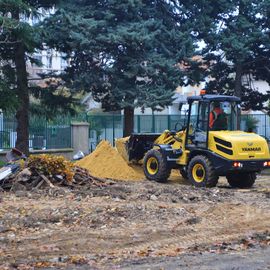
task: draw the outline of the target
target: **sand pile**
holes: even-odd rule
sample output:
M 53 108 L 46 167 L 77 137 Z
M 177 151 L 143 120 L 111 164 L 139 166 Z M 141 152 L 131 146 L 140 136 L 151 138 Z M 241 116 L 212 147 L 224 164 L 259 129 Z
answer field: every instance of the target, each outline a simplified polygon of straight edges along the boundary
M 127 164 L 127 163 L 114 147 L 112 147 L 108 141 L 101 141 L 94 152 L 84 158 L 75 163 L 76 165 L 86 169 L 95 177 L 115 179 L 116 180 L 141 180 L 145 179 L 145 177 L 142 168 L 137 166 L 131 166 Z

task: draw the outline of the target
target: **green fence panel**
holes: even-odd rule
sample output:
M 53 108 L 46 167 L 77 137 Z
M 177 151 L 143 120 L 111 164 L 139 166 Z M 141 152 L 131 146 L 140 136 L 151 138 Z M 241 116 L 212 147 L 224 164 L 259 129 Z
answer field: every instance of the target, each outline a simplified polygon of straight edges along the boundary
M 32 148 L 36 150 L 37 149 L 44 149 L 46 144 L 46 118 L 43 117 L 33 116 L 29 118 L 29 145 L 30 149 Z
M 90 151 L 94 150 L 97 144 L 101 140 L 108 140 L 113 145 L 116 138 L 119 138 L 123 136 L 123 115 L 117 114 L 112 115 L 95 115 L 87 116 L 87 120 L 90 125 L 90 137 L 89 141 Z M 183 115 L 134 115 L 134 133 L 160 133 L 167 129 L 172 130 L 178 130 L 182 127 L 186 125 L 187 121 L 187 116 Z M 257 133 L 265 137 L 270 138 L 270 119 L 268 115 L 260 114 L 255 114 L 251 115 L 241 115 L 241 130 L 246 131 L 252 130 Z M 196 121 L 197 115 L 191 117 L 191 123 Z
M 60 116 L 50 120 L 43 117 L 32 115 L 29 121 L 29 145 L 30 149 L 59 149 L 71 147 L 71 121 L 78 121 L 83 122 L 85 121 L 89 123 L 89 147 L 90 151 L 95 150 L 97 143 L 101 140 L 108 140 L 114 146 L 115 139 L 123 136 L 123 115 L 119 114 L 88 115 L 85 113 L 73 117 L 69 116 Z M 178 130 L 187 124 L 187 116 L 183 115 L 134 115 L 134 132 L 139 133 L 160 133 L 167 129 L 172 130 Z M 15 146 L 17 135 L 16 131 L 17 121 L 13 115 L 0 114 L 0 151 L 9 149 Z M 254 114 L 252 115 L 242 115 L 240 129 L 246 131 L 253 131 L 265 137 L 270 138 L 270 116 L 263 114 Z M 195 121 L 197 116 L 191 117 L 191 123 Z
M 118 115 L 114 114 L 116 115 L 90 115 L 87 117 L 87 121 L 89 124 L 89 141 L 90 151 L 94 149 L 99 141 L 104 140 L 108 140 L 113 145 L 114 145 L 115 139 L 118 138 L 123 137 L 123 116 L 118 114 Z
M 29 121 L 29 149 L 56 149 L 71 148 L 71 118 L 67 116 L 65 117 L 61 116 L 51 120 L 47 120 L 46 117 L 31 115 Z M 15 147 L 17 136 L 16 127 L 17 129 L 17 123 L 16 119 L 14 115 L 0 114 L 0 150 L 8 150 Z
M 57 117 L 51 120 L 48 120 L 44 123 L 46 123 L 46 149 L 56 149 L 71 148 L 71 118 L 68 116 L 62 117 L 64 116 L 60 117 Z
M 15 117 L 7 115 L 0 114 L 0 149 L 4 150 L 9 149 L 16 146 L 15 145 L 17 136 L 16 135 L 17 122 L 15 118 Z

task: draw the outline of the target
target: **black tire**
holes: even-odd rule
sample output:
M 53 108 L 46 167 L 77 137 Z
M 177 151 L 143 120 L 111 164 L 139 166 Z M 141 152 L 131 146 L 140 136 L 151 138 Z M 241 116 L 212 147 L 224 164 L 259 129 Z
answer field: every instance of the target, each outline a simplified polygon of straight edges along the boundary
M 226 176 L 227 180 L 231 187 L 238 188 L 248 188 L 252 187 L 255 182 L 256 178 L 257 177 L 255 172 L 234 172 L 236 173 L 231 173 Z
M 168 179 L 170 175 L 171 171 L 168 167 L 167 161 L 160 151 L 153 149 L 147 152 L 144 158 L 143 165 L 144 175 L 145 173 L 146 178 L 153 181 L 162 182 L 166 182 Z
M 209 159 L 207 157 L 200 155 L 199 155 L 192 158 L 188 165 L 188 169 L 187 171 L 188 175 L 188 179 L 191 183 L 193 185 L 197 187 L 214 187 L 217 185 L 218 181 L 218 177 L 215 172 L 214 168 L 211 163 Z
M 187 180 L 188 178 L 188 174 L 186 170 L 187 169 L 182 168 L 179 170 L 181 175 L 183 179 Z

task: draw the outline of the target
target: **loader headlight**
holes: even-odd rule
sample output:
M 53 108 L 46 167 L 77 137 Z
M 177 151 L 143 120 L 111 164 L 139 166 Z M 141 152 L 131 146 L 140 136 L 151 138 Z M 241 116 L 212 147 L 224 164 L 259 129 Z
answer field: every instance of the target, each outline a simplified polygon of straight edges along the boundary
M 243 166 L 243 164 L 239 162 L 234 162 L 233 165 L 233 167 L 238 168 L 242 168 Z

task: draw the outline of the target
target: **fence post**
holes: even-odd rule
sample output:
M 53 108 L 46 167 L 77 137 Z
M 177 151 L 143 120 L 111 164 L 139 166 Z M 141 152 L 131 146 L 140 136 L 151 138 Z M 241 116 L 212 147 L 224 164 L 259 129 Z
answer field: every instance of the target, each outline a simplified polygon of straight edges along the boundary
M 104 124 L 105 122 L 104 128 L 104 132 L 105 140 L 107 140 L 107 117 L 106 115 L 102 116 L 101 117 L 105 119 Z
M 138 124 L 137 122 L 138 129 L 138 133 L 140 133 L 141 128 L 140 125 L 141 123 L 140 122 L 141 118 L 140 120 L 140 115 L 137 115 L 137 120 Z
M 267 135 L 267 129 L 266 131 L 267 123 L 267 116 L 266 118 L 267 115 L 265 113 L 265 138 Z
M 114 112 L 112 116 L 113 132 L 113 146 L 115 146 L 115 125 Z
M 169 114 L 168 117 L 167 121 L 168 123 L 167 122 L 168 126 L 168 130 L 172 129 L 171 128 L 171 118 Z
M 153 110 L 152 113 L 152 133 L 155 133 L 155 116 Z
M 48 149 L 48 119 L 46 115 L 45 120 L 45 148 Z
M 121 134 L 123 138 L 124 128 L 124 115 L 121 114 L 120 116 L 121 118 L 121 124 L 122 130 L 122 134 Z

